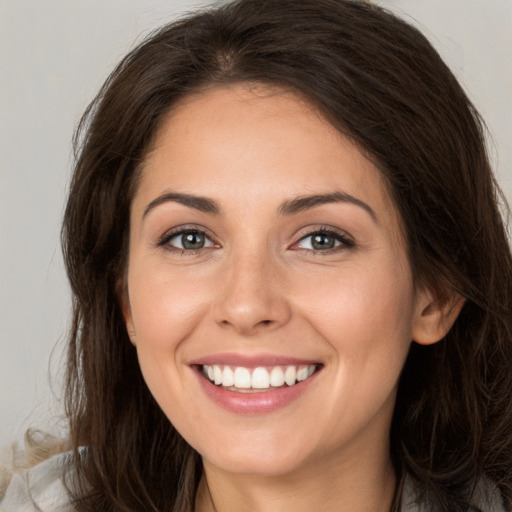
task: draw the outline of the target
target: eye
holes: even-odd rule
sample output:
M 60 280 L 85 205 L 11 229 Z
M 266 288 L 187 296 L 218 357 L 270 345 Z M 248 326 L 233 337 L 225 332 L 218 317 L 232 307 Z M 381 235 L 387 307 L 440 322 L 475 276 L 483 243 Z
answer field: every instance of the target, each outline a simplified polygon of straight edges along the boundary
M 327 230 L 321 229 L 302 237 L 295 245 L 294 248 L 315 251 L 329 251 L 346 248 L 354 247 L 354 242 L 345 235 L 341 233 L 331 230 Z
M 159 246 L 164 246 L 170 249 L 174 249 L 184 251 L 192 251 L 212 247 L 215 245 L 213 242 L 203 231 L 195 229 L 186 229 L 165 235 L 158 243 Z

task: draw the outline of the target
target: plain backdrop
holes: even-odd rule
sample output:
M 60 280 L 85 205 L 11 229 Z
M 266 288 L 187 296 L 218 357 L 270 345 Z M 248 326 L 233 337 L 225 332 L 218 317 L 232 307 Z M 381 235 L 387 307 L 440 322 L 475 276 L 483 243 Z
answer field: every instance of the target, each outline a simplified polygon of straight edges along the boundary
M 59 242 L 60 221 L 72 163 L 71 136 L 81 114 L 117 61 L 152 29 L 202 3 L 188 0 L 0 0 L 0 446 L 21 438 L 26 428 L 37 427 L 56 432 L 63 426 L 59 401 L 63 364 L 63 352 L 68 324 L 70 298 L 63 268 Z M 498 177 L 510 202 L 512 198 L 511 116 L 512 66 L 512 0 L 378 0 L 379 4 L 396 11 L 420 27 L 441 53 L 487 121 L 492 138 L 489 148 Z

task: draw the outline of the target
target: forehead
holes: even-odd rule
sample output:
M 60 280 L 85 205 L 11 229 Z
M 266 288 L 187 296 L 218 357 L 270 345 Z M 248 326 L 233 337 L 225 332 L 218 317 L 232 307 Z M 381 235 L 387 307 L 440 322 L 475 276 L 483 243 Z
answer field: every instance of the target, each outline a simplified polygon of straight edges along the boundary
M 380 172 L 349 138 L 338 131 L 313 107 L 302 98 L 291 92 L 263 86 L 249 86 L 245 84 L 206 90 L 188 97 L 168 113 L 161 123 L 144 163 L 136 199 L 150 201 L 170 187 L 180 192 L 207 195 L 223 202 L 233 195 L 249 204 L 252 200 L 275 198 L 277 203 L 290 196 L 340 191 L 357 196 L 362 200 L 374 203 L 376 208 L 395 212 L 384 178 Z

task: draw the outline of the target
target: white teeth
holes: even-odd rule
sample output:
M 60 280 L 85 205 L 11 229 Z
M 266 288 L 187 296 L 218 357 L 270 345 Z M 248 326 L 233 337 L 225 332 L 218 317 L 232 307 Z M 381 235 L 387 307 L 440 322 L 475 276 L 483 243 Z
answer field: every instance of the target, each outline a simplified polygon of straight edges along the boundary
M 234 374 L 234 387 L 246 389 L 251 388 L 251 375 L 248 369 L 243 367 L 236 367 Z
M 293 386 L 291 385 L 295 384 L 296 378 L 296 368 L 293 366 L 289 366 L 286 368 L 285 375 L 285 381 L 288 386 Z
M 285 367 L 279 366 L 273 367 L 270 371 L 264 367 L 259 367 L 252 369 L 241 367 L 237 367 L 233 370 L 230 366 L 214 365 L 203 365 L 203 374 L 212 382 L 216 385 L 221 385 L 228 388 L 235 388 L 247 390 L 252 389 L 264 390 L 273 387 L 292 386 L 297 383 L 305 380 L 315 373 L 316 365 L 301 366 L 299 367 L 291 365 Z
M 280 387 L 284 385 L 285 381 L 284 373 L 282 368 L 280 367 L 274 367 L 271 372 L 270 375 L 270 382 L 271 386 L 276 387 Z
M 216 385 L 220 385 L 222 382 L 223 381 L 222 376 L 222 371 L 220 367 L 214 364 L 213 369 L 214 378 L 214 382 Z
M 257 389 L 267 389 L 270 385 L 270 377 L 268 371 L 264 368 L 255 368 L 252 374 L 252 382 L 251 380 L 252 386 L 250 387 Z
M 223 371 L 222 374 L 222 385 L 228 387 L 233 386 L 234 384 L 234 375 L 232 370 L 229 366 L 225 366 Z
M 302 366 L 304 367 L 300 367 L 297 372 L 297 381 L 300 381 L 298 382 L 305 380 L 308 376 L 308 367 L 306 367 Z

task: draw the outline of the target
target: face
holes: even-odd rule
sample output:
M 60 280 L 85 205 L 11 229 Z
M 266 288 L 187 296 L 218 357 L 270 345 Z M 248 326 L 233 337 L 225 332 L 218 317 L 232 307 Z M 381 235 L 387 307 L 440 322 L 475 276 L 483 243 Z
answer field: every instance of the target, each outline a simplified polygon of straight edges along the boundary
M 344 461 L 386 450 L 398 379 L 424 305 L 415 293 L 397 212 L 378 170 L 350 141 L 326 122 L 316 111 L 291 93 L 241 86 L 215 89 L 188 98 L 165 119 L 143 166 L 140 183 L 132 204 L 127 289 L 123 307 L 128 332 L 136 347 L 144 378 L 161 408 L 182 435 L 210 466 L 241 473 L 277 475 L 307 467 L 313 468 L 334 459 Z

